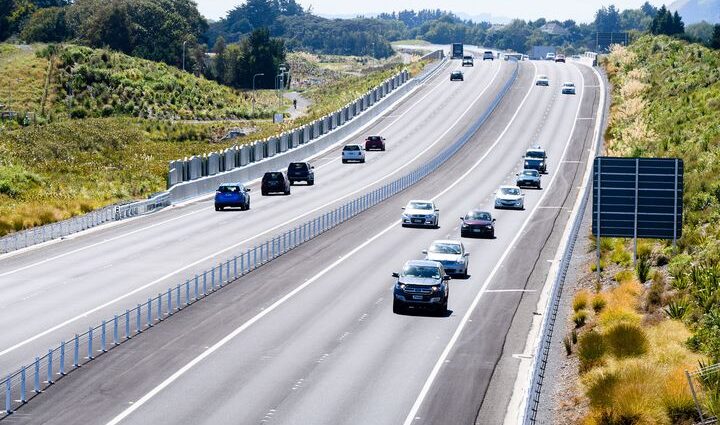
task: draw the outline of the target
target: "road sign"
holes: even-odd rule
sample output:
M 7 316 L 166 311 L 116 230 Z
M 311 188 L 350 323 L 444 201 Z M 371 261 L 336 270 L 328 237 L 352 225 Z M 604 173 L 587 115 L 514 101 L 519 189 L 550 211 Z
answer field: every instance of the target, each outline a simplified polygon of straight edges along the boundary
M 593 232 L 594 236 L 639 238 L 678 239 L 682 234 L 683 192 L 683 160 L 673 158 L 625 158 L 597 157 L 594 162 L 593 185 Z

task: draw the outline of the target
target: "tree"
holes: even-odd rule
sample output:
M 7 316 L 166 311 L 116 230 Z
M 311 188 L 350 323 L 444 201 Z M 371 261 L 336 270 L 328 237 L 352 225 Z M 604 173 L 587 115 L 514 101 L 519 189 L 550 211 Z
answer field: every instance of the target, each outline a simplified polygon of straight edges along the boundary
M 650 29 L 651 33 L 657 35 L 661 34 L 670 36 L 682 34 L 684 33 L 684 24 L 680 15 L 676 12 L 673 14 L 663 5 L 658 11 L 651 24 Z
M 710 46 L 715 49 L 720 49 L 720 24 L 715 24 L 714 27 L 713 36 L 711 41 Z
M 224 84 L 225 75 L 227 67 L 226 62 L 226 51 L 227 49 L 225 39 L 221 36 L 219 36 L 213 48 L 213 53 L 215 53 L 214 70 L 214 76 L 217 81 Z
M 685 26 L 680 16 L 677 11 L 675 11 L 672 20 L 672 35 L 679 34 L 683 34 L 685 31 Z
M 641 6 L 640 10 L 647 16 L 651 18 L 653 18 L 657 15 L 658 11 L 658 9 L 647 1 Z
M 27 42 L 33 43 L 34 42 L 60 42 L 66 39 L 69 35 L 65 19 L 65 10 L 60 7 L 49 7 L 40 9 L 33 13 L 21 32 L 21 38 Z

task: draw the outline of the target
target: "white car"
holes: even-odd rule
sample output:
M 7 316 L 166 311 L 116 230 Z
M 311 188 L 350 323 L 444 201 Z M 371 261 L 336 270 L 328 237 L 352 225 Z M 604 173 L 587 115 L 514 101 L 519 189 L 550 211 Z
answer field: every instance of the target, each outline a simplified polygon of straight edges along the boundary
M 442 264 L 446 273 L 450 275 L 455 275 L 468 276 L 468 261 L 469 253 L 465 251 L 464 245 L 460 241 L 454 240 L 437 240 L 432 243 L 428 249 L 422 251 L 426 256 L 426 260 L 432 261 L 436 261 Z
M 357 144 L 349 144 L 344 147 L 342 151 L 342 163 L 346 163 L 352 161 L 356 161 L 361 163 L 365 163 L 365 153 L 362 146 Z
M 562 88 L 561 93 L 564 94 L 570 94 L 575 95 L 576 91 L 575 84 L 571 82 L 564 82 Z
M 545 75 L 539 75 L 536 80 L 535 84 L 537 85 L 535 86 L 549 86 L 549 78 Z
M 495 194 L 495 209 L 499 208 L 524 209 L 524 195 L 519 187 L 515 186 L 501 186 Z
M 433 201 L 421 200 L 412 200 L 403 209 L 404 211 L 402 215 L 401 221 L 402 227 L 410 226 L 439 227 L 440 210 Z
M 555 53 L 551 52 L 550 52 L 546 54 L 546 60 L 554 60 L 555 58 Z

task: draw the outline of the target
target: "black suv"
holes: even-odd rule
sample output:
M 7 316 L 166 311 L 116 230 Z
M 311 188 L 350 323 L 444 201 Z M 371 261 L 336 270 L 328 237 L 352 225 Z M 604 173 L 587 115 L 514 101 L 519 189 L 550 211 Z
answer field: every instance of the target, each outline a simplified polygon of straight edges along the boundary
M 264 197 L 272 193 L 282 193 L 285 195 L 290 195 L 290 190 L 291 184 L 286 174 L 282 172 L 266 172 L 262 178 L 261 189 L 261 193 Z
M 301 181 L 305 182 L 309 185 L 314 185 L 314 167 L 306 162 L 294 162 L 289 164 L 287 174 L 291 185 L 297 182 Z
M 464 77 L 463 72 L 455 70 L 457 71 L 452 71 L 450 77 L 450 81 L 464 81 Z
M 524 156 L 524 169 L 533 169 L 537 171 L 542 174 L 547 174 L 547 156 L 545 150 L 538 146 L 527 150 Z

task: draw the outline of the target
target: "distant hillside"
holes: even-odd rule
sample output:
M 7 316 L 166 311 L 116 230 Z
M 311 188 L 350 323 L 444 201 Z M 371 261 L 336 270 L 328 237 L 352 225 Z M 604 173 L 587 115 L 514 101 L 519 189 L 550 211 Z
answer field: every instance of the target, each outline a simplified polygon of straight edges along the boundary
M 7 109 L 23 112 L 45 112 L 56 117 L 69 114 L 75 118 L 121 116 L 148 118 L 196 120 L 238 118 L 251 118 L 251 93 L 236 90 L 193 75 L 163 63 L 154 62 L 107 50 L 68 45 L 58 47 L 53 55 L 44 45 L 18 46 L 3 44 L 0 48 L 0 104 L 5 104 Z M 276 104 L 276 97 L 270 93 L 258 92 L 254 117 L 270 117 Z M 44 88 L 46 79 L 49 83 L 46 96 Z M 51 73 L 49 81 L 46 74 L 49 69 Z M 9 87 L 13 87 L 13 92 L 8 92 Z M 53 66 L 48 66 L 50 59 Z
M 720 23 L 720 0 L 676 0 L 668 7 L 672 11 L 677 11 L 682 17 L 685 24 L 687 25 L 700 22 L 704 20 L 710 23 Z

